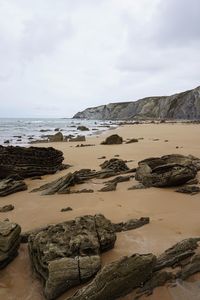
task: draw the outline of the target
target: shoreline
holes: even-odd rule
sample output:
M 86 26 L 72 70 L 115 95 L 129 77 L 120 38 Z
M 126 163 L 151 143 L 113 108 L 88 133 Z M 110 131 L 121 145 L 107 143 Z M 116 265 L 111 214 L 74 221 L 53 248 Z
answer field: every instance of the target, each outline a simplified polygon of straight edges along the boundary
M 107 263 L 125 255 L 130 255 L 136 252 L 141 253 L 150 253 L 159 254 L 166 249 L 184 238 L 200 236 L 200 228 L 199 213 L 200 206 L 199 195 L 193 196 L 175 193 L 173 188 L 152 188 L 145 190 L 128 191 L 127 188 L 137 182 L 135 181 L 120 183 L 115 192 L 101 193 L 97 191 L 101 183 L 97 180 L 93 180 L 85 186 L 94 188 L 95 192 L 91 194 L 78 194 L 43 196 L 38 193 L 29 193 L 30 190 L 60 177 L 70 172 L 84 168 L 99 169 L 99 164 L 103 162 L 99 157 L 104 156 L 109 159 L 116 155 L 125 160 L 134 160 L 127 165 L 131 168 L 137 166 L 138 161 L 150 157 L 154 157 L 174 153 L 186 155 L 191 154 L 200 158 L 200 141 L 198 140 L 199 124 L 172 124 L 164 123 L 162 124 L 150 124 L 124 125 L 112 130 L 108 130 L 97 136 L 87 137 L 83 144 L 95 144 L 95 147 L 76 147 L 80 142 L 66 143 L 68 142 L 45 143 L 34 144 L 34 146 L 53 147 L 62 151 L 65 158 L 64 162 L 73 165 L 70 169 L 61 171 L 56 174 L 43 176 L 41 180 L 33 181 L 29 179 L 25 180 L 28 185 L 28 191 L 20 192 L 1 199 L 1 206 L 11 204 L 15 205 L 15 210 L 0 215 L 1 220 L 8 218 L 22 226 L 22 231 L 26 231 L 37 227 L 72 219 L 77 216 L 88 214 L 102 213 L 113 222 L 123 221 L 131 218 L 150 217 L 150 223 L 138 229 L 126 232 L 118 233 L 115 248 L 102 255 L 103 264 Z M 13 300 L 25 300 L 28 294 L 32 291 L 31 300 L 44 300 L 41 291 L 41 287 L 37 280 L 32 278 L 26 246 L 22 245 L 20 249 L 20 255 L 4 270 L 0 272 L 0 283 L 6 286 L 0 294 L 4 300 L 13 294 L 17 295 Z M 105 138 L 114 132 L 125 138 L 144 138 L 137 143 L 117 145 L 99 145 Z M 159 299 L 170 300 L 167 287 L 156 289 L 153 295 L 148 297 L 149 300 L 155 300 Z M 60 209 L 69 205 L 73 210 L 69 212 L 61 213 Z M 17 278 L 18 286 L 26 287 L 24 291 L 18 290 L 13 277 Z M 61 300 L 65 299 L 69 292 L 57 299 Z M 23 276 L 25 269 L 29 276 Z M 128 296 L 123 298 L 127 300 L 132 299 Z

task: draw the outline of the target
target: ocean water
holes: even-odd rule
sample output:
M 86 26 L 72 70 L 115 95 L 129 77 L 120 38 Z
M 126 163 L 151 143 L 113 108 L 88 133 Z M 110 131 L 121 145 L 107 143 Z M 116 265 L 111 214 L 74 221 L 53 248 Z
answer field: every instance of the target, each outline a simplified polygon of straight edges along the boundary
M 117 126 L 111 121 L 102 121 L 73 119 L 49 118 L 0 118 L 0 145 L 26 145 L 32 141 L 38 140 L 45 139 L 45 135 L 52 135 L 56 133 L 55 129 L 58 128 L 61 130 L 64 136 L 71 134 L 75 136 L 80 135 L 92 135 L 101 133 L 101 132 Z M 77 130 L 78 125 L 83 125 L 89 128 L 89 131 L 81 131 Z M 9 144 L 4 142 L 9 141 Z M 43 129 L 46 132 L 42 132 Z

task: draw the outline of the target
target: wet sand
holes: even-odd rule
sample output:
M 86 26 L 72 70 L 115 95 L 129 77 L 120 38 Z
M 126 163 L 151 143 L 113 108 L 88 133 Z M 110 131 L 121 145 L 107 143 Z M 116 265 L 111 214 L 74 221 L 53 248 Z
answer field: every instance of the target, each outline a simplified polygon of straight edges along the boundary
M 16 207 L 13 211 L 0 214 L 0 220 L 7 218 L 21 225 L 23 231 L 54 223 L 72 219 L 79 215 L 101 213 L 114 222 L 146 216 L 150 217 L 151 223 L 138 229 L 117 234 L 117 239 L 114 249 L 102 255 L 102 264 L 110 262 L 124 255 L 130 255 L 134 253 L 147 253 L 151 252 L 158 254 L 175 243 L 185 238 L 200 236 L 200 220 L 199 216 L 200 206 L 200 195 L 191 196 L 174 192 L 173 188 L 164 189 L 154 188 L 143 190 L 133 190 L 129 191 L 126 189 L 134 184 L 135 180 L 118 184 L 116 191 L 104 193 L 98 192 L 102 185 L 102 181 L 94 179 L 86 185 L 79 185 L 78 189 L 86 187 L 94 189 L 95 193 L 87 194 L 55 195 L 49 196 L 42 196 L 38 193 L 29 193 L 31 189 L 38 187 L 70 172 L 84 168 L 99 169 L 99 164 L 103 162 L 99 157 L 104 156 L 108 159 L 112 158 L 116 155 L 125 160 L 134 160 L 127 165 L 131 167 L 136 167 L 138 161 L 149 157 L 177 153 L 186 155 L 191 154 L 200 158 L 200 141 L 199 137 L 200 125 L 186 124 L 146 124 L 141 125 L 126 125 L 105 133 L 98 137 L 89 137 L 85 143 L 96 144 L 92 147 L 75 148 L 78 143 L 61 143 L 41 144 L 37 146 L 52 146 L 63 151 L 66 163 L 73 165 L 69 170 L 65 170 L 53 175 L 44 176 L 42 180 L 26 180 L 28 187 L 28 191 L 21 192 L 0 199 L 1 205 L 12 204 Z M 26 245 L 21 245 L 18 257 L 5 269 L 0 272 L 0 299 L 9 300 L 45 300 L 40 283 L 32 273 Z M 196 292 L 195 298 L 188 290 L 192 286 L 188 283 L 190 287 L 181 285 L 174 288 L 166 287 L 156 289 L 153 295 L 143 299 L 155 300 L 188 299 L 200 299 Z M 117 133 L 124 138 L 144 138 L 137 143 L 118 145 L 100 145 L 100 142 L 113 133 Z M 60 212 L 61 208 L 69 206 L 74 209 L 69 212 Z M 74 291 L 70 291 L 58 299 L 63 300 Z M 129 295 L 120 299 L 133 300 L 133 295 Z

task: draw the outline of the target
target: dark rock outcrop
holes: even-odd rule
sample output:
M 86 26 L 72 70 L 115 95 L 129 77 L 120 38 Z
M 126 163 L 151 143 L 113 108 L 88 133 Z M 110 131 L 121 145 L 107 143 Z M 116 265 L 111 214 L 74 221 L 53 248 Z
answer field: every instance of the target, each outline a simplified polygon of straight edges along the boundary
M 21 180 L 15 180 L 11 178 L 6 179 L 0 180 L 0 197 L 3 197 L 17 192 L 27 190 L 27 186 L 25 182 Z
M 3 221 L 1 222 L 0 223 L 0 269 L 4 268 L 4 267 L 16 257 L 18 253 L 18 249 L 20 244 L 20 235 L 21 229 L 19 225 L 8 221 Z
M 129 293 L 134 289 L 141 286 L 151 275 L 154 266 L 156 261 L 156 257 L 152 254 L 142 255 L 136 254 L 129 257 L 124 257 L 117 261 L 111 263 L 107 265 L 98 273 L 93 281 L 85 287 L 84 287 L 77 292 L 71 297 L 66 300 L 104 300 L 102 299 L 110 300 L 114 300 Z
M 117 182 L 112 182 L 114 183 L 109 183 L 104 186 L 104 187 L 99 190 L 99 192 L 104 192 L 115 191 L 117 186 Z
M 138 163 L 139 166 L 136 171 L 135 179 L 139 181 L 146 186 L 164 187 L 171 186 L 181 185 L 192 179 L 196 176 L 198 168 L 198 164 L 199 160 L 195 158 L 194 160 L 191 156 L 186 156 L 175 154 L 167 155 L 160 158 L 151 158 L 143 160 Z
M 79 126 L 78 125 L 77 130 L 82 131 L 89 131 L 89 127 L 88 129 L 87 127 L 82 125 L 83 126 Z
M 107 139 L 100 144 L 105 145 L 109 145 L 118 144 L 122 144 L 123 142 L 123 138 L 121 137 L 117 134 L 114 134 L 110 136 L 106 138 Z
M 99 254 L 110 249 L 115 245 L 116 236 L 111 222 L 102 215 L 96 215 L 94 216 L 86 216 L 77 218 L 74 220 L 50 226 L 43 230 L 31 235 L 29 238 L 29 251 L 33 266 L 36 272 L 44 282 L 44 292 L 47 299 L 53 299 L 65 291 L 74 286 L 82 283 L 88 281 L 91 277 L 95 275 L 100 268 L 101 264 Z
M 0 179 L 2 179 L 12 175 L 18 175 L 22 178 L 37 176 L 48 174 L 53 174 L 62 167 L 62 163 L 64 159 L 62 152 L 51 147 L 47 148 L 39 147 L 30 147 L 28 148 L 16 146 L 18 147 L 10 146 L 6 147 L 0 146 Z
M 153 97 L 149 97 L 141 99 L 137 101 L 113 103 L 85 109 L 85 110 L 74 115 L 74 118 L 107 120 L 111 120 L 152 119 L 159 119 L 163 124 L 163 120 L 168 119 L 198 120 L 200 119 L 200 87 L 195 88 L 195 89 L 180 93 L 169 96 Z
M 62 133 L 61 132 L 57 132 L 57 133 L 53 135 L 49 135 L 48 137 L 50 142 L 59 142 L 63 141 L 64 138 Z

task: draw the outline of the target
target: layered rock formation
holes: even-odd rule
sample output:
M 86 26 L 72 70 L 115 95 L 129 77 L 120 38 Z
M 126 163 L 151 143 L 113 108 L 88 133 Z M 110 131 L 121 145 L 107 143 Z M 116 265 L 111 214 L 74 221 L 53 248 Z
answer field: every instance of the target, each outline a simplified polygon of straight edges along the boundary
M 6 147 L 0 146 L 0 180 L 9 176 L 17 175 L 21 178 L 23 178 L 43 175 L 46 174 L 51 174 L 62 168 L 62 163 L 64 159 L 63 157 L 63 153 L 51 147 L 47 148 L 37 147 L 30 147 L 28 148 L 16 146 L 18 147 L 10 146 Z
M 107 120 L 116 120 L 139 119 L 174 119 L 195 120 L 200 119 L 200 87 L 195 88 L 195 89 L 180 93 L 169 96 L 153 97 L 149 97 L 133 102 L 125 102 L 113 103 L 96 107 L 88 108 L 83 111 L 78 113 L 74 115 L 74 118 L 92 119 Z
M 110 221 L 106 219 L 103 215 L 96 215 L 94 216 L 84 216 L 71 221 L 61 223 L 57 225 L 49 226 L 43 230 L 32 234 L 29 238 L 29 250 L 31 259 L 35 270 L 44 282 L 44 292 L 47 299 L 53 299 L 68 289 L 74 286 L 82 283 L 88 280 L 97 273 L 101 266 L 100 257 L 100 253 L 109 250 L 114 246 L 116 238 L 115 232 Z
M 12 194 L 16 192 L 27 190 L 27 186 L 26 183 L 21 180 L 15 180 L 11 178 L 6 179 L 0 180 L 0 197 L 3 197 Z
M 200 160 L 192 156 L 186 156 L 175 154 L 167 155 L 160 158 L 149 158 L 139 162 L 138 164 L 139 166 L 136 171 L 135 179 L 141 182 L 144 186 L 148 186 L 163 187 L 180 185 L 184 184 L 190 180 L 195 178 L 199 169 Z
M 15 258 L 18 253 L 18 249 L 20 244 L 20 234 L 21 230 L 20 226 L 14 223 L 7 221 L 4 221 L 0 222 L 0 269 L 4 268 L 7 264 Z

